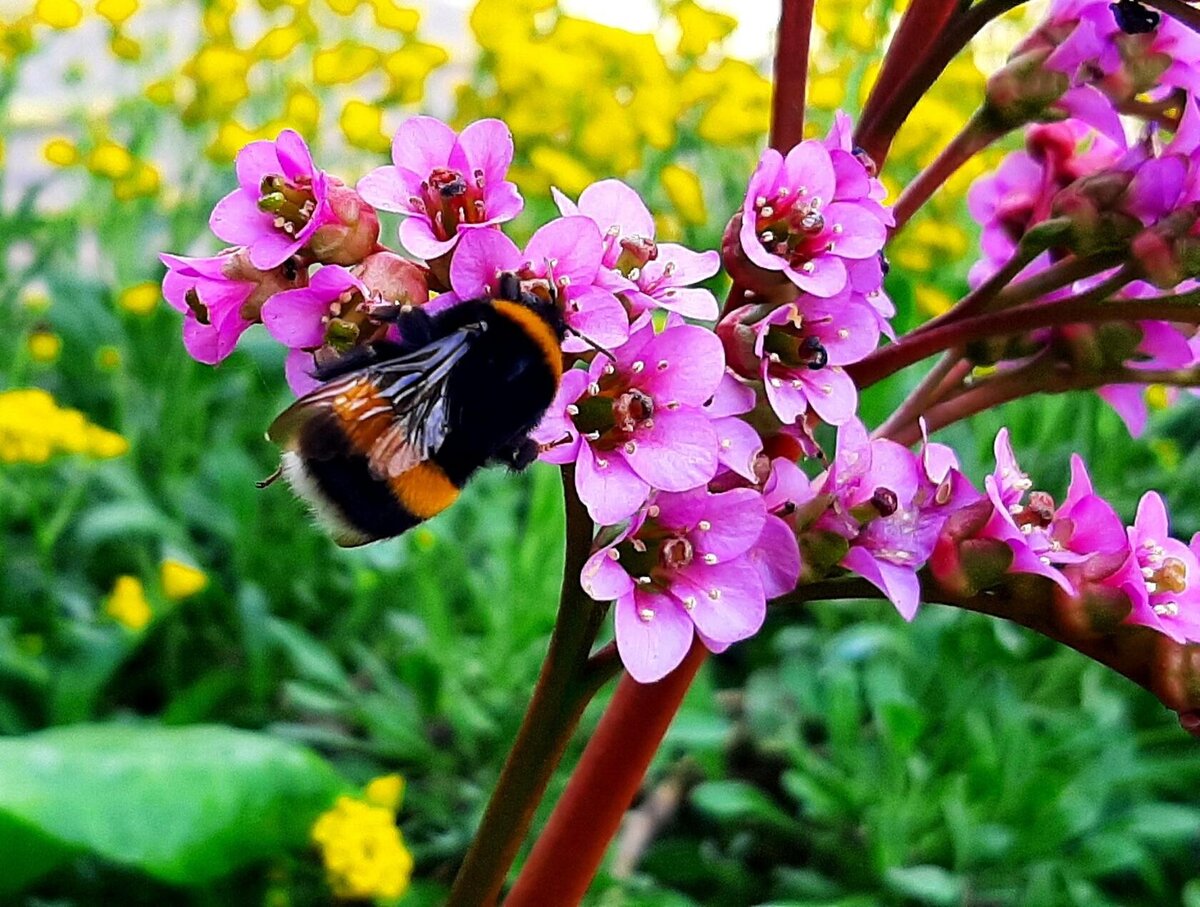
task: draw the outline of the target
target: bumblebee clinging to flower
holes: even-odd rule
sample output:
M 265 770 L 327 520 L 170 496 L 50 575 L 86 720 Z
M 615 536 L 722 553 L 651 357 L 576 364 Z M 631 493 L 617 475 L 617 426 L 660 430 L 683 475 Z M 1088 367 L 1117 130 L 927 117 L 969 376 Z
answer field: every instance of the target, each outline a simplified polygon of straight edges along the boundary
M 544 282 L 523 284 L 515 273 L 501 274 L 497 297 L 463 301 L 431 316 L 421 308 L 406 308 L 396 316 L 401 340 L 369 343 L 317 371 L 315 376 L 324 384 L 286 409 L 271 425 L 267 437 L 284 448 L 280 471 L 341 546 L 353 547 L 400 534 L 452 505 L 473 472 L 493 462 L 520 471 L 536 458 L 540 448 L 529 436 L 552 401 L 562 374 L 561 342 L 566 328 L 552 286 Z

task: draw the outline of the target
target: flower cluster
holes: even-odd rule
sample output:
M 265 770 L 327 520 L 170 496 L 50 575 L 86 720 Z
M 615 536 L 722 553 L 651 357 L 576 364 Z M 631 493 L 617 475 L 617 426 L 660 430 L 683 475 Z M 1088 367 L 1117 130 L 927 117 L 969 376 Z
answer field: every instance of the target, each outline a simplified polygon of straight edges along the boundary
M 1045 18 L 1014 50 L 1007 65 L 992 76 L 987 89 L 991 113 L 1010 126 L 1034 120 L 1052 121 L 1067 116 L 1078 118 L 1119 142 L 1122 135 L 1121 115 L 1145 116 L 1154 119 L 1176 107 L 1180 95 L 1194 93 L 1200 86 L 1200 36 L 1172 17 L 1164 17 L 1132 0 L 1054 0 Z
M 120 435 L 92 424 L 79 411 L 60 407 L 49 393 L 42 389 L 31 388 L 0 391 L 0 463 L 44 463 L 57 454 L 81 454 L 92 458 L 107 459 L 123 455 L 128 449 L 128 442 Z
M 397 899 L 407 890 L 414 864 L 413 859 L 396 824 L 396 814 L 403 794 L 403 780 L 394 775 L 375 779 L 366 786 L 364 800 L 342 795 L 331 808 L 319 816 L 311 830 L 311 839 L 319 851 L 331 889 L 337 898 L 346 900 Z
M 982 257 L 970 274 L 976 288 L 1016 257 L 1023 242 L 1037 241 L 1041 252 L 1021 271 L 1020 278 L 1033 278 L 1069 258 L 1086 259 L 1116 252 L 1137 263 L 1136 271 L 1100 270 L 1086 278 L 1065 282 L 1038 297 L 1042 303 L 1071 299 L 1125 275 L 1112 290 L 1113 299 L 1150 299 L 1165 290 L 1177 293 L 1192 289 L 1198 273 L 1194 251 L 1200 238 L 1200 172 L 1196 154 L 1200 136 L 1200 107 L 1188 97 L 1176 132 L 1165 143 L 1153 127 L 1131 145 L 1099 132 L 1078 120 L 1031 126 L 1026 130 L 1026 149 L 1008 155 L 997 171 L 975 182 L 969 197 L 971 213 L 982 224 Z M 999 362 L 1003 367 L 1033 356 L 1050 354 L 1071 359 L 1144 370 L 1180 369 L 1195 365 L 1194 327 L 1152 319 L 1108 326 L 1102 331 L 1077 324 L 1010 338 L 998 347 L 977 352 L 990 364 Z M 1101 387 L 1098 394 L 1115 408 L 1135 436 L 1141 434 L 1148 419 L 1143 387 L 1133 383 Z

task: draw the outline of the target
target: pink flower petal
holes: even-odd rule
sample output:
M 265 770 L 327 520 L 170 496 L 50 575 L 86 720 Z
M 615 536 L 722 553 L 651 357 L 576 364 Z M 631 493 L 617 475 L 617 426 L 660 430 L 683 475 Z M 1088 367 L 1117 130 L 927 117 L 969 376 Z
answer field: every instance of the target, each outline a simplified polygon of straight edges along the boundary
M 464 153 L 468 165 L 463 174 L 469 179 L 473 179 L 473 171 L 477 169 L 483 172 L 485 191 L 489 201 L 488 210 L 491 215 L 490 193 L 492 188 L 501 184 L 512 161 L 514 150 L 513 136 L 507 126 L 499 119 L 487 118 L 470 123 L 458 137 L 457 143 Z
M 655 399 L 656 403 L 678 403 L 689 406 L 699 406 L 709 400 L 717 390 L 725 373 L 724 351 L 720 340 L 713 332 L 697 326 L 681 325 L 664 331 L 652 337 L 640 352 L 639 359 L 644 361 L 641 384 Z
M 841 565 L 857 573 L 877 587 L 890 599 L 905 620 L 910 621 L 914 618 L 920 603 L 920 585 L 915 573 L 911 568 L 902 567 L 873 557 L 864 547 L 852 547 L 842 560 Z
M 297 397 L 301 397 L 320 387 L 321 383 L 311 376 L 316 364 L 311 353 L 300 349 L 290 349 L 285 360 L 285 375 L 290 388 Z
M 282 175 L 293 182 L 304 178 L 311 178 L 317 171 L 309 149 L 303 138 L 295 130 L 285 129 L 279 135 L 275 143 L 276 153 L 283 171 Z
M 835 254 L 847 258 L 862 259 L 874 256 L 881 250 L 887 238 L 887 229 L 878 219 L 858 205 L 850 202 L 836 202 L 827 206 L 823 212 L 826 223 L 835 235 L 832 237 Z M 841 227 L 840 234 L 832 228 Z
M 619 236 L 640 236 L 652 240 L 655 234 L 655 226 L 653 218 L 639 194 L 628 185 L 616 179 L 607 179 L 589 185 L 579 197 L 578 208 L 580 213 L 592 219 L 603 233 L 614 227 L 618 228 Z
M 261 185 L 263 178 L 269 175 L 282 175 L 282 169 L 276 151 L 275 142 L 260 140 L 245 145 L 237 154 L 235 161 L 235 169 L 239 185 L 247 194 L 257 198 L 261 192 Z
M 425 178 L 436 168 L 447 166 L 457 138 L 453 130 L 437 118 L 428 116 L 414 116 L 403 122 L 394 135 L 392 146 L 392 158 L 395 166 L 408 170 Z
M 652 428 L 639 427 L 629 443 L 633 446 L 632 453 L 627 445 L 622 452 L 633 471 L 653 487 L 667 491 L 685 491 L 708 482 L 715 474 L 718 466 L 716 433 L 708 419 L 697 412 L 682 410 L 656 413 Z
M 721 465 L 733 471 L 750 482 L 758 482 L 754 467 L 755 461 L 763 449 L 763 441 L 755 429 L 740 418 L 734 416 L 713 419 L 712 424 L 718 435 L 718 455 Z
M 783 268 L 789 279 L 802 290 L 815 296 L 826 298 L 837 295 L 847 284 L 848 274 L 846 265 L 842 258 L 832 254 L 825 253 L 818 256 L 797 270 L 789 266 Z
M 237 245 L 249 245 L 265 233 L 273 231 L 270 221 L 257 206 L 257 198 L 241 188 L 223 197 L 214 208 L 210 216 L 209 224 L 214 234 L 223 241 Z
M 525 258 L 531 262 L 535 273 L 547 276 L 551 271 L 556 280 L 566 276 L 572 284 L 588 286 L 595 280 L 603 253 L 601 234 L 595 223 L 585 217 L 570 217 L 553 220 L 536 231 L 525 248 Z
M 625 309 L 612 293 L 592 287 L 577 290 L 571 286 L 566 295 L 566 323 L 572 331 L 577 332 L 601 348 L 611 351 L 621 346 L 629 337 L 629 324 Z M 562 346 L 566 352 L 583 352 L 593 349 L 589 344 L 568 332 Z
M 650 486 L 631 469 L 620 454 L 616 452 L 595 453 L 586 443 L 580 446 L 576 463 L 575 485 L 577 491 L 593 520 L 602 525 L 614 525 L 629 517 L 644 503 L 650 492 Z
M 857 407 L 857 390 L 853 382 L 841 367 L 830 366 L 812 373 L 812 379 L 805 382 L 809 405 L 823 421 L 831 425 L 842 425 L 855 415 Z
M 477 299 L 489 295 L 497 285 L 497 272 L 517 270 L 521 263 L 521 253 L 515 244 L 498 229 L 475 230 L 463 234 L 450 265 L 450 283 L 456 294 L 462 299 Z
M 406 184 L 399 170 L 393 164 L 376 168 L 361 178 L 357 184 L 356 190 L 365 201 L 376 209 L 424 217 L 424 214 L 412 206 L 409 200 L 416 195 L 412 187 Z
M 748 553 L 747 559 L 758 570 L 765 597 L 769 600 L 791 592 L 796 587 L 801 567 L 800 552 L 795 534 L 785 521 L 774 515 L 768 515 L 759 538 Z
M 591 555 L 585 563 L 581 573 L 580 583 L 585 592 L 596 601 L 612 601 L 632 593 L 635 585 L 632 579 L 628 574 L 611 555 L 617 552 L 615 548 L 604 548 Z
M 614 609 L 614 626 L 618 651 L 628 673 L 638 682 L 651 683 L 663 678 L 681 663 L 690 648 L 694 635 L 694 625 L 683 610 L 671 597 L 639 588 L 636 592 L 623 596 L 617 600 Z
M 434 234 L 429 220 L 423 216 L 411 216 L 402 222 L 399 229 L 399 239 L 404 248 L 416 257 L 429 261 L 439 257 L 452 249 L 459 240 L 460 234 L 455 234 L 446 240 L 438 240 Z
M 317 348 L 324 342 L 326 325 L 321 320 L 328 313 L 328 300 L 306 288 L 277 292 L 262 307 L 262 320 L 271 336 L 289 348 Z
M 757 570 L 745 559 L 710 566 L 694 562 L 676 575 L 670 591 L 683 607 L 692 606 L 688 613 L 698 630 L 718 643 L 730 643 L 746 639 L 759 631 L 765 618 L 766 606 L 760 577 Z

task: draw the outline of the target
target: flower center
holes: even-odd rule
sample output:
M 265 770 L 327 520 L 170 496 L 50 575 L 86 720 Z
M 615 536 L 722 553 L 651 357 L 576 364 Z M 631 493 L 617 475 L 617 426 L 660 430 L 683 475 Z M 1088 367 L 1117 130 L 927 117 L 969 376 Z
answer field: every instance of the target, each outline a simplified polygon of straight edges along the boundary
M 794 320 L 770 327 L 764 341 L 764 351 L 772 363 L 779 364 L 791 369 L 804 367 L 814 371 L 827 367 L 829 358 L 828 352 L 818 337 L 805 334 L 799 324 Z
M 1183 560 L 1167 555 L 1162 546 L 1155 541 L 1147 540 L 1138 548 L 1137 555 L 1140 568 L 1150 594 L 1181 594 L 1187 589 L 1187 565 Z
M 686 537 L 672 537 L 663 542 L 659 550 L 659 559 L 663 568 L 670 570 L 676 570 L 690 565 L 693 559 L 694 551 L 692 543 Z
M 469 181 L 461 171 L 449 168 L 435 168 L 421 184 L 421 194 L 410 198 L 410 204 L 430 218 L 436 238 L 444 241 L 453 236 L 460 224 L 476 224 L 486 220 L 486 208 L 484 200 L 485 179 L 482 169 L 475 169 Z
M 622 445 L 627 453 L 634 453 L 637 447 L 631 436 L 639 429 L 652 429 L 655 406 L 653 398 L 641 389 L 629 386 L 625 381 L 618 379 L 614 376 L 603 376 L 600 381 L 589 386 L 588 394 L 566 409 L 579 431 L 597 449 L 608 451 Z
M 309 178 L 302 178 L 297 182 L 289 181 L 281 175 L 269 175 L 264 177 L 260 185 L 260 196 L 257 203 L 260 210 L 273 216 L 273 227 L 291 236 L 296 236 L 311 220 L 316 208 L 316 200 Z
M 788 262 L 791 267 L 810 274 L 814 269 L 812 260 L 822 254 L 836 250 L 836 237 L 844 231 L 841 224 L 829 224 L 821 211 L 824 201 L 817 196 L 809 196 L 806 186 L 793 191 L 783 186 L 772 199 L 760 195 L 755 201 L 755 230 L 765 249 Z

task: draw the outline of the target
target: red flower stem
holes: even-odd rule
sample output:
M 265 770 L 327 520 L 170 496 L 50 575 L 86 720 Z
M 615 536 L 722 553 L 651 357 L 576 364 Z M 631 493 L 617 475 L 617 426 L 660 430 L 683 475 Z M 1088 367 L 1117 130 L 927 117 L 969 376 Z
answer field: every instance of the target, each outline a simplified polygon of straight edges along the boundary
M 890 345 L 881 348 L 863 360 L 845 369 L 861 390 L 935 353 L 982 337 L 1018 333 L 1031 328 L 1019 326 L 1007 331 L 1014 310 L 1008 307 L 1002 312 L 970 319 L 971 314 L 1001 305 L 1016 306 L 1110 267 L 1114 263 L 1108 259 L 1068 259 L 1027 280 L 1002 290 L 998 289 L 1008 283 L 1014 268 L 1019 272 L 1024 266 L 1019 255 L 995 276 L 966 297 L 954 308 Z M 1078 304 L 1106 298 L 1133 278 L 1123 270 L 1118 275 L 1086 294 L 1059 303 L 1035 307 L 1043 312 L 1067 303 Z M 1097 320 L 1093 315 L 1082 319 L 1076 318 L 1049 322 L 1053 324 L 1071 323 L 1076 320 Z M 1064 311 L 1056 309 L 1052 318 L 1066 318 Z M 1116 320 L 1122 316 L 1113 313 L 1099 320 Z M 1037 320 L 1032 314 L 1024 313 L 1021 318 Z M 973 326 L 967 329 L 962 326 L 969 323 Z
M 697 639 L 683 662 L 668 676 L 655 684 L 640 684 L 627 675 L 623 676 L 611 701 L 543 832 L 538 838 L 503 907 L 535 907 L 578 904 L 586 892 L 623 817 L 638 792 L 647 769 L 708 651 Z
M 447 904 L 451 907 L 477 907 L 494 904 L 518 850 L 527 833 L 536 808 L 588 701 L 603 680 L 614 672 L 589 670 L 588 655 L 606 609 L 590 599 L 579 586 L 579 574 L 592 546 L 592 522 L 575 493 L 572 469 L 563 469 L 567 522 L 567 544 L 560 604 L 545 661 L 525 717 L 473 841 L 456 878 Z
M 1155 8 L 1178 21 L 1194 31 L 1200 32 L 1200 10 L 1179 0 L 1140 0 L 1147 6 Z
M 940 187 L 969 160 L 1001 137 L 1003 133 L 986 125 L 985 118 L 977 111 L 949 144 L 942 150 L 934 161 L 920 173 L 901 193 L 893 209 L 896 222 L 891 235 L 898 233 L 918 209 L 925 204 Z
M 945 387 L 957 385 L 972 369 L 971 363 L 963 359 L 961 351 L 955 350 L 946 353 L 924 377 L 895 412 L 872 433 L 874 437 L 887 438 L 898 430 L 916 421 L 928 407 L 939 400 Z
M 894 136 L 920 100 L 954 58 L 982 28 L 994 19 L 1025 2 L 1025 0 L 982 0 L 953 16 L 940 33 L 915 34 L 913 43 L 922 42 L 917 53 L 900 51 L 896 56 L 895 72 L 886 72 L 900 37 L 899 30 L 890 48 L 884 68 L 868 101 L 856 135 L 858 142 L 882 168 Z
M 941 31 L 954 16 L 959 0 L 912 0 L 903 15 L 887 50 L 878 76 L 863 108 L 855 138 L 857 143 L 881 166 L 890 140 L 879 142 L 884 138 L 875 128 L 876 122 L 882 118 L 883 112 L 892 102 L 892 97 L 903 87 L 907 73 L 915 68 L 919 69 L 930 45 L 936 42 Z
M 1179 387 L 1200 387 L 1200 369 L 1146 370 L 1122 367 L 1093 371 L 1079 371 L 1036 360 L 1028 365 L 983 381 L 951 398 L 928 409 L 924 414 L 930 433 L 1007 402 L 1040 393 L 1057 394 L 1075 390 L 1087 390 L 1114 384 L 1165 385 Z M 921 440 L 918 426 L 911 424 L 890 435 L 891 439 L 907 446 Z
M 1006 620 L 1025 627 L 1069 647 L 1126 677 L 1158 698 L 1167 707 L 1184 715 L 1200 708 L 1200 645 L 1178 643 L 1150 628 L 1122 623 L 1103 632 L 1075 622 L 1058 606 L 1052 582 L 1035 580 L 1012 588 L 1002 587 L 979 595 L 957 594 L 941 586 L 926 573 L 921 573 L 922 601 L 957 608 Z M 817 600 L 884 599 L 880 590 L 858 577 L 846 576 L 798 587 L 794 592 L 773 601 L 771 607 L 777 611 Z
M 774 88 L 772 102 L 770 146 L 784 154 L 803 139 L 806 96 L 806 85 L 812 24 L 815 0 L 783 0 L 777 38 L 777 51 L 774 63 Z

